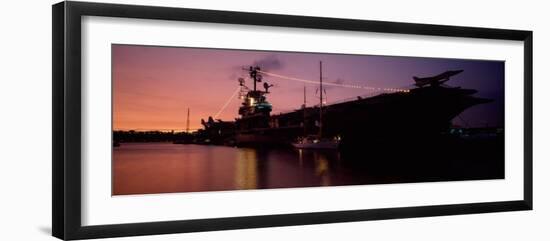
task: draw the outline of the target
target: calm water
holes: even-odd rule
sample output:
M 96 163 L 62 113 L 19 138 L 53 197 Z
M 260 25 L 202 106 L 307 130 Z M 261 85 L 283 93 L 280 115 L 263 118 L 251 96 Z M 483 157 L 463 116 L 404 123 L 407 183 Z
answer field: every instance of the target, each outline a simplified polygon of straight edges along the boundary
M 304 187 L 407 182 L 499 178 L 500 172 L 493 174 L 486 172 L 471 172 L 486 164 L 466 165 L 462 163 L 449 162 L 442 167 L 430 162 L 429 167 L 416 165 L 406 165 L 412 161 L 398 162 L 390 162 L 386 165 L 372 165 L 368 163 L 376 163 L 366 157 L 347 159 L 337 151 L 311 151 L 291 149 L 260 149 L 197 145 L 186 145 L 167 143 L 124 143 L 119 147 L 114 148 L 113 161 L 113 195 L 179 192 L 212 191 L 250 189 Z M 465 171 L 459 171 L 461 166 Z

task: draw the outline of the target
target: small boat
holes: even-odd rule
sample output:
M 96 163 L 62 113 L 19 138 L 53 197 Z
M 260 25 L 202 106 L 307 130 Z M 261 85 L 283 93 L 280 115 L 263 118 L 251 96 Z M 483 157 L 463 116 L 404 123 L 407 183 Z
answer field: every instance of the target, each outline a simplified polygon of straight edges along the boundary
M 339 145 L 339 139 L 337 138 L 320 138 L 317 136 L 306 136 L 308 137 L 303 137 L 299 139 L 295 142 L 291 144 L 296 148 L 301 149 L 337 149 Z
M 323 118 L 322 114 L 323 102 L 323 96 L 322 73 L 322 62 L 320 62 L 320 81 L 319 116 L 319 133 L 316 135 L 312 135 L 300 137 L 294 142 L 292 144 L 295 148 L 302 149 L 337 149 L 339 145 L 340 139 L 339 137 L 329 138 L 323 137 L 322 133 L 323 125 Z M 303 103 L 304 111 L 304 121 L 305 119 L 306 104 L 305 95 L 306 97 L 305 90 L 305 86 L 304 89 L 304 105 Z

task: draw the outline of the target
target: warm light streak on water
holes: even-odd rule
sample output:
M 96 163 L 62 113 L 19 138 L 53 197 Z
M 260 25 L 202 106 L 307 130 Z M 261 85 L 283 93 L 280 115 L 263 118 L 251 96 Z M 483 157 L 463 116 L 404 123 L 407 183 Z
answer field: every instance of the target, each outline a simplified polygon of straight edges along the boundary
M 454 155 L 443 158 L 435 156 L 430 160 L 425 156 L 391 159 L 386 156 L 375 158 L 362 152 L 354 155 L 344 155 L 337 151 L 318 151 L 277 148 L 265 149 L 241 148 L 221 146 L 189 145 L 166 143 L 122 143 L 121 146 L 113 149 L 113 195 L 211 191 L 255 189 L 307 187 L 414 182 L 462 180 L 503 178 L 503 162 L 486 158 L 494 155 L 489 153 L 480 159 L 464 158 Z

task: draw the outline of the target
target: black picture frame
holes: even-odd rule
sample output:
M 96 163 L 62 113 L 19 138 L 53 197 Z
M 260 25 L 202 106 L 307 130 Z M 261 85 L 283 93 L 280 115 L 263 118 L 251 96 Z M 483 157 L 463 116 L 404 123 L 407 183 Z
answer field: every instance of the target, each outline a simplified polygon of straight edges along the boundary
M 52 126 L 53 137 L 52 164 L 53 185 L 52 206 L 52 235 L 61 239 L 80 239 L 159 234 L 268 227 L 389 219 L 511 211 L 531 210 L 533 205 L 532 178 L 532 58 L 533 48 L 531 31 L 497 29 L 406 23 L 313 17 L 192 9 L 80 2 L 61 2 L 52 6 L 53 39 L 52 44 L 53 115 Z M 272 215 L 153 222 L 121 224 L 90 226 L 82 226 L 81 221 L 81 132 L 81 20 L 82 16 L 95 16 L 185 21 L 319 29 L 359 31 L 434 36 L 443 36 L 524 41 L 524 174 L 523 199 L 507 201 L 393 208 Z

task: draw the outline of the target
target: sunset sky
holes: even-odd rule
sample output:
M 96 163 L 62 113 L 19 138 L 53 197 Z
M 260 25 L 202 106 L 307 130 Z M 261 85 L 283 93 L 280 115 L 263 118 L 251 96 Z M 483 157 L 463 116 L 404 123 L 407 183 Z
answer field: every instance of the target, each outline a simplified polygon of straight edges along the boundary
M 479 90 L 476 96 L 493 99 L 492 103 L 472 107 L 461 114 L 462 120 L 456 117 L 453 122 L 460 125 L 479 126 L 502 126 L 504 106 L 504 62 L 496 61 L 464 60 L 425 58 L 354 55 L 280 52 L 170 47 L 136 46 L 127 45 L 112 45 L 113 117 L 113 130 L 182 130 L 186 128 L 187 108 L 190 108 L 190 130 L 201 128 L 200 119 L 215 115 L 230 98 L 238 87 L 238 78 L 243 77 L 251 87 L 247 72 L 241 69 L 252 65 L 258 65 L 265 71 L 287 76 L 317 81 L 319 80 L 319 61 L 323 61 L 323 81 L 328 82 L 387 88 L 412 88 L 414 83 L 412 76 L 422 77 L 436 75 L 444 71 L 463 69 L 464 72 L 451 78 L 447 85 Z M 298 109 L 303 102 L 303 93 L 304 83 L 272 77 L 264 76 L 264 80 L 274 85 L 267 96 L 268 100 L 273 106 L 273 114 Z M 335 87 L 327 87 L 327 102 L 332 102 L 372 94 L 370 90 Z M 235 95 L 218 118 L 224 120 L 233 120 L 238 117 L 239 99 Z M 318 103 L 318 97 L 315 92 L 318 85 L 306 84 L 308 106 Z

